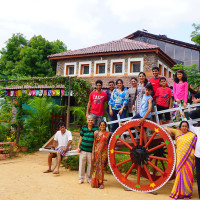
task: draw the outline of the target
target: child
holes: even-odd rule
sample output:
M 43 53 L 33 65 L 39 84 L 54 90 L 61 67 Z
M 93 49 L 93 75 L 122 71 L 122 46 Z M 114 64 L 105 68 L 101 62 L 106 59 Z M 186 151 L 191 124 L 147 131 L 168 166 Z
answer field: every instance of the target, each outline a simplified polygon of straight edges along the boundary
M 187 76 L 184 72 L 183 70 L 178 70 L 175 74 L 174 82 L 173 87 L 174 100 L 176 104 L 180 104 L 180 102 L 185 108 L 187 104 L 188 93 L 188 89 Z M 181 119 L 180 113 L 178 112 L 172 114 L 173 116 L 173 122 L 180 121 Z
M 141 104 L 140 112 L 133 117 L 132 119 L 140 119 L 139 122 L 141 124 L 143 123 L 145 119 L 150 119 L 151 115 L 152 105 L 152 99 L 153 101 L 151 94 L 153 90 L 153 88 L 151 84 L 152 83 L 147 83 L 147 85 L 145 87 L 145 94 L 143 96 Z M 147 136 L 145 130 L 143 130 L 144 132 L 143 131 L 144 138 L 144 142 L 146 145 L 147 141 Z M 139 127 L 133 127 L 137 130 L 140 131 Z M 133 109 L 134 111 L 134 107 L 133 105 Z
M 179 104 L 181 103 L 185 108 L 187 104 L 188 93 L 188 89 L 187 76 L 184 72 L 183 70 L 178 70 L 175 74 L 174 82 L 173 86 L 174 100 Z
M 159 111 L 168 109 L 172 107 L 172 92 L 170 88 L 168 87 L 167 86 L 166 78 L 165 77 L 161 77 L 159 81 L 161 87 L 157 88 L 156 95 L 155 93 L 157 109 Z M 170 119 L 170 114 L 169 112 L 167 113 L 159 114 L 159 119 L 161 126 L 163 123 L 162 118 L 163 114 L 165 115 L 166 123 L 169 123 Z

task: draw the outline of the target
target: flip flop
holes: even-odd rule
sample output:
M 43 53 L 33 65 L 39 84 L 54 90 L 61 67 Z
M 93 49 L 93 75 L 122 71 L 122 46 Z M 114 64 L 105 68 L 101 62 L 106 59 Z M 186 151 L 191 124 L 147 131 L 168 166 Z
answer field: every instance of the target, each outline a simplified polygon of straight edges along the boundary
M 48 173 L 53 172 L 51 170 L 47 170 L 42 173 Z
M 57 171 L 53 172 L 53 174 L 60 174 L 58 173 L 60 172 Z

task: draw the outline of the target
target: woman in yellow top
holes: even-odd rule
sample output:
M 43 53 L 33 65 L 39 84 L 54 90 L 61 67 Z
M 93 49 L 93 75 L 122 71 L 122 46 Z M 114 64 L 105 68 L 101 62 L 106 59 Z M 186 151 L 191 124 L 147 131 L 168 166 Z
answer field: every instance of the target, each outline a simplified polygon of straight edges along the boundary
M 195 159 L 194 152 L 194 151 L 196 140 L 196 135 L 188 130 L 189 129 L 189 125 L 187 121 L 182 121 L 179 126 L 180 130 L 166 127 L 164 129 L 170 134 L 174 135 L 176 140 L 176 155 L 177 159 L 176 166 L 176 176 L 175 180 L 174 185 L 170 194 L 170 197 L 175 199 L 179 198 L 183 198 L 188 199 L 192 197 L 193 187 L 194 164 Z

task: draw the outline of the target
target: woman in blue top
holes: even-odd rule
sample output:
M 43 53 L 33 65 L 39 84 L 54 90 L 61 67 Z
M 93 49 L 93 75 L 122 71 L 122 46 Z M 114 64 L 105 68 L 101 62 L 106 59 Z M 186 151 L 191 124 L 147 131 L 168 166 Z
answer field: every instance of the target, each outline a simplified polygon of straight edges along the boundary
M 117 120 L 117 114 L 119 113 L 121 119 L 126 117 L 126 111 L 127 111 L 126 107 L 128 104 L 129 95 L 128 93 L 128 89 L 124 87 L 122 79 L 118 79 L 116 82 L 117 88 L 115 89 L 114 90 L 112 94 L 108 104 L 109 106 L 109 112 L 111 117 L 111 121 L 116 120 Z M 114 132 L 118 127 L 118 123 L 116 123 L 111 126 L 111 132 Z

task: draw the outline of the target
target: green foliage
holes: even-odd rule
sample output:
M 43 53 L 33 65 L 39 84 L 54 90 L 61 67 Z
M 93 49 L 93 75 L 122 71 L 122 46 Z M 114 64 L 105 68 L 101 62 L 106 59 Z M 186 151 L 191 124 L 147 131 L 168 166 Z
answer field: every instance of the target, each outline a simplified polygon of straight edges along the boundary
M 5 78 L 6 79 L 11 76 L 17 77 L 18 76 L 25 76 L 30 77 L 39 76 L 37 77 L 54 76 L 55 74 L 56 66 L 56 62 L 49 62 L 47 56 L 53 54 L 67 51 L 66 45 L 62 42 L 58 40 L 53 42 L 50 42 L 41 36 L 42 35 L 37 36 L 33 36 L 30 41 L 26 40 L 23 34 L 17 33 L 12 36 L 6 43 L 6 47 L 1 50 L 0 52 L 2 55 L 0 59 L 0 67 L 1 73 L 0 78 Z
M 193 26 L 195 30 L 191 33 L 191 39 L 194 43 L 195 42 L 196 45 L 200 46 L 200 24 L 196 25 L 198 24 L 193 23 Z
M 75 115 L 76 119 L 74 123 L 84 126 L 83 125 L 87 124 L 86 123 L 86 113 L 85 115 L 86 111 L 86 107 L 70 107 L 70 111 L 71 110 L 73 115 Z
M 7 96 L 5 99 L 1 99 L 0 102 L 0 106 L 1 110 L 0 115 L 0 141 L 6 141 L 7 137 L 11 137 L 11 123 L 12 119 L 11 121 L 12 111 L 12 105 L 11 98 L 10 100 Z
M 73 171 L 78 171 L 79 167 L 79 156 L 69 156 L 66 160 L 62 161 L 62 165 L 67 169 L 69 169 Z
M 195 88 L 199 85 L 200 85 L 200 70 L 198 70 L 196 65 L 194 64 L 189 66 L 181 65 L 183 64 L 179 64 L 175 65 L 174 66 L 172 69 L 175 71 L 179 70 L 180 69 L 184 71 L 187 75 L 187 81 L 190 86 L 190 87 Z
M 28 103 L 32 106 L 32 110 L 28 112 L 28 115 L 26 119 L 24 127 L 28 132 L 29 134 L 26 136 L 27 144 L 30 148 L 35 148 L 39 147 L 47 141 L 47 136 L 49 136 L 50 124 L 51 114 L 52 110 L 52 106 L 53 104 L 51 98 L 43 97 L 44 98 L 38 97 L 34 97 L 34 100 L 30 99 Z

